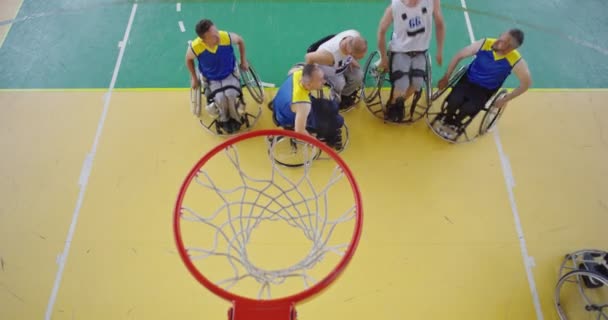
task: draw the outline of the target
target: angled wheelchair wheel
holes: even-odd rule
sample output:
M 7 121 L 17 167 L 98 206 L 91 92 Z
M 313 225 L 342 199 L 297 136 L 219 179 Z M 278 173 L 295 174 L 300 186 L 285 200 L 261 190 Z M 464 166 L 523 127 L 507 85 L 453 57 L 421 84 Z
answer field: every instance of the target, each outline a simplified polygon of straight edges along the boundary
M 349 129 L 345 122 L 344 124 L 340 129 L 340 144 L 338 145 L 327 145 L 334 149 L 337 153 L 342 153 L 347 147 L 348 146 L 350 137 L 349 136 Z M 326 158 L 321 155 L 319 159 L 328 159 L 330 158 Z
M 558 314 L 561 320 L 586 319 L 608 319 L 608 252 L 600 250 L 584 249 L 566 255 L 560 267 L 557 284 L 555 288 L 554 297 L 554 303 Z
M 293 168 L 311 164 L 311 162 L 319 158 L 322 150 L 315 146 L 295 138 L 284 136 L 276 136 L 269 139 L 270 146 L 269 151 L 270 155 L 274 161 L 283 166 Z
M 261 83 L 260 79 L 252 65 L 249 65 L 249 69 L 240 71 L 241 75 L 241 85 L 246 87 L 252 98 L 259 104 L 263 103 L 265 97 L 264 93 L 264 89 Z
M 343 152 L 347 147 L 350 139 L 348 126 L 347 126 L 345 122 L 341 129 L 342 145 L 342 146 L 339 150 L 335 150 L 339 153 Z
M 389 82 L 388 73 L 378 68 L 381 58 L 378 51 L 374 51 L 368 58 L 365 64 L 364 70 L 363 87 L 365 87 L 361 91 L 361 100 L 363 100 L 368 110 L 376 117 L 384 121 L 384 105 L 382 95 L 382 91 L 385 81 Z
M 507 89 L 502 89 L 493 96 L 488 103 L 486 108 L 483 110 L 486 110 L 479 128 L 479 135 L 483 135 L 490 131 L 495 126 L 502 115 L 505 108 L 499 108 L 494 106 L 494 102 L 507 94 Z
M 190 101 L 191 111 L 194 116 L 199 117 L 200 117 L 202 108 L 202 97 L 203 93 L 202 91 L 203 89 L 199 80 L 199 84 L 197 88 L 190 88 Z

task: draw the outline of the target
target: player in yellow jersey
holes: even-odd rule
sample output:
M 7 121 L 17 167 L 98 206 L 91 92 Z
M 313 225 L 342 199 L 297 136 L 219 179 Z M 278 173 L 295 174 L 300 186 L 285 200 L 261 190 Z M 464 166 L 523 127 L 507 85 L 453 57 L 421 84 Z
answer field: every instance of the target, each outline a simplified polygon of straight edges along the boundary
M 445 88 L 451 75 L 460 61 L 465 58 L 475 55 L 475 59 L 471 63 L 466 72 L 453 88 L 447 98 L 447 108 L 444 123 L 456 130 L 465 117 L 475 117 L 485 104 L 502 86 L 507 77 L 513 72 L 521 82 L 517 88 L 502 98 L 495 101 L 494 105 L 500 108 L 505 106 L 510 101 L 527 91 L 531 84 L 531 76 L 526 62 L 517 49 L 524 43 L 524 33 L 518 29 L 510 29 L 502 34 L 497 38 L 488 38 L 482 39 L 464 48 L 454 56 L 449 65 L 446 73 L 439 81 L 437 86 L 441 89 Z
M 307 64 L 303 66 L 298 66 L 290 70 L 288 77 L 279 88 L 275 97 L 271 103 L 276 123 L 281 127 L 305 134 L 313 134 L 319 139 L 337 150 L 342 148 L 341 128 L 344 124 L 344 119 L 339 113 L 339 107 L 337 102 L 333 100 L 312 97 L 311 92 L 322 88 L 326 81 L 322 70 L 318 64 Z
M 197 24 L 195 29 L 198 37 L 193 40 L 186 53 L 186 65 L 190 74 L 192 89 L 197 88 L 199 81 L 196 74 L 194 61 L 197 62 L 198 71 L 202 74 L 204 85 L 209 91 L 205 94 L 213 96 L 213 103 L 208 104 L 206 108 L 210 115 L 219 119 L 229 132 L 235 132 L 240 126 L 240 114 L 244 113 L 245 106 L 239 101 L 238 97 L 241 93 L 240 79 L 233 44 L 237 44 L 240 55 L 240 68 L 244 70 L 248 69 L 244 39 L 235 33 L 219 30 L 211 20 L 203 19 Z

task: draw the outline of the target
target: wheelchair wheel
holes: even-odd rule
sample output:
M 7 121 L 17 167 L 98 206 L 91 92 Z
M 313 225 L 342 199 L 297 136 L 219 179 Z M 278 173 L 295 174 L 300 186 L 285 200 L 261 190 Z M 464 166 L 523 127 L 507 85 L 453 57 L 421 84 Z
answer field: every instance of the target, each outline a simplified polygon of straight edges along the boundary
M 345 122 L 341 129 L 342 143 L 342 147 L 336 152 L 340 153 L 346 149 L 348 145 L 350 139 L 348 126 L 347 126 Z
M 554 297 L 554 301 L 557 312 L 561 320 L 583 319 L 608 319 L 608 252 L 600 250 L 584 249 L 566 255 L 560 267 L 557 284 L 555 288 Z
M 203 88 L 201 83 L 199 79 L 198 88 L 190 88 L 190 92 L 191 110 L 194 116 L 199 117 L 201 116 L 202 102 Z
M 245 86 L 254 100 L 258 103 L 263 103 L 264 99 L 264 90 L 259 79 L 259 77 L 251 64 L 247 70 L 241 70 L 241 79 L 242 85 L 240 86 Z
M 365 64 L 364 69 L 363 87 L 365 88 L 361 93 L 361 99 L 367 104 L 371 103 L 376 97 L 379 93 L 384 81 L 385 77 L 384 72 L 379 71 L 376 66 L 380 60 L 380 56 L 378 51 L 374 51 L 368 58 Z M 370 88 L 369 91 L 366 91 L 367 88 Z
M 270 155 L 274 161 L 283 166 L 294 168 L 306 165 L 310 165 L 312 161 L 318 159 L 321 153 L 321 149 L 297 139 L 283 136 L 277 136 L 272 138 L 269 142 L 271 145 L 269 149 Z
M 479 131 L 479 135 L 484 135 L 494 127 L 497 123 L 500 117 L 502 116 L 504 108 L 499 108 L 494 106 L 494 102 L 498 99 L 505 96 L 507 93 L 507 89 L 502 89 L 491 98 L 487 105 L 486 111 L 480 126 Z
M 363 100 L 368 110 L 377 118 L 384 120 L 384 105 L 382 99 L 382 90 L 385 81 L 389 81 L 387 72 L 379 70 L 377 66 L 380 62 L 381 57 L 378 51 L 374 51 L 368 58 L 365 64 L 364 70 L 363 87 L 361 91 L 361 100 Z

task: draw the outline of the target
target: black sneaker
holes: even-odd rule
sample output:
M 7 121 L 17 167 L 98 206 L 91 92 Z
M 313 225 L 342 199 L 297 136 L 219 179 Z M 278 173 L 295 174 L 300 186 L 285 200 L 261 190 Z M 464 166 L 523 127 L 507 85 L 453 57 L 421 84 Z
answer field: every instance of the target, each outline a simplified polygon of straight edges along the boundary
M 342 95 L 339 107 L 341 109 L 345 109 L 350 107 L 354 105 L 357 99 L 357 95 L 358 93 L 356 90 L 355 92 L 348 96 Z
M 400 97 L 394 104 L 388 104 L 385 116 L 385 120 L 388 120 L 394 122 L 402 122 L 405 117 L 405 108 L 402 97 L 401 99 Z

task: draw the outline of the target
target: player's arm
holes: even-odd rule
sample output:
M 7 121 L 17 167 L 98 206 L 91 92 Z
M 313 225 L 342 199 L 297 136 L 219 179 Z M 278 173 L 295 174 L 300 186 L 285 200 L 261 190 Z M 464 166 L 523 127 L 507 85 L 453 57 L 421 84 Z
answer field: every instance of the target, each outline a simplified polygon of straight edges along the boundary
M 305 60 L 306 64 L 311 64 L 316 63 L 320 65 L 322 65 L 333 66 L 334 62 L 333 55 L 329 52 L 325 50 L 316 50 L 318 51 L 307 53 L 305 56 Z
M 379 23 L 377 34 L 377 43 L 379 52 L 382 60 L 388 62 L 388 59 L 386 49 L 386 41 L 385 37 L 389 27 L 393 21 L 392 13 L 392 9 L 390 4 L 385 10 L 384 14 Z
M 482 39 L 460 50 L 452 59 L 449 64 L 448 68 L 444 77 L 448 80 L 451 75 L 460 61 L 468 57 L 475 55 L 479 50 L 483 44 L 485 40 Z
M 191 87 L 195 89 L 198 85 L 198 80 L 196 76 L 195 65 L 194 61 L 196 57 L 191 47 L 189 45 L 185 56 L 185 62 L 191 78 Z
M 295 115 L 294 131 L 300 133 L 304 134 L 309 135 L 306 128 L 307 119 L 311 109 L 311 104 L 306 102 L 298 102 L 292 104 L 292 110 L 295 112 L 296 116 Z
M 531 76 L 528 66 L 525 60 L 523 58 L 518 62 L 517 62 L 513 69 L 513 71 L 518 79 L 520 83 L 518 87 L 504 97 L 505 102 L 512 100 L 522 94 L 528 90 L 532 83 Z
M 248 69 L 248 64 L 246 56 L 246 51 L 244 39 L 239 35 L 231 32 L 229 34 L 232 42 L 237 45 L 239 51 L 240 57 L 240 65 L 241 69 L 245 70 Z
M 437 55 L 441 57 L 443 56 L 444 43 L 446 30 L 445 29 L 445 24 L 444 19 L 442 13 L 440 0 L 434 0 L 433 18 L 434 18 L 436 38 L 437 44 Z

